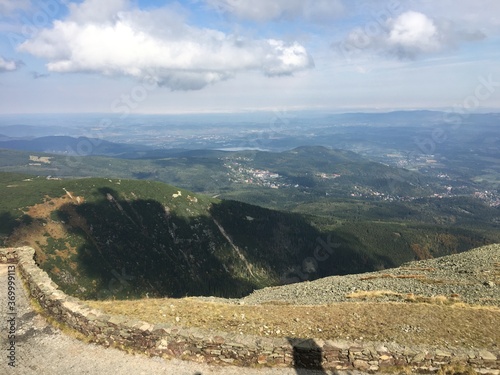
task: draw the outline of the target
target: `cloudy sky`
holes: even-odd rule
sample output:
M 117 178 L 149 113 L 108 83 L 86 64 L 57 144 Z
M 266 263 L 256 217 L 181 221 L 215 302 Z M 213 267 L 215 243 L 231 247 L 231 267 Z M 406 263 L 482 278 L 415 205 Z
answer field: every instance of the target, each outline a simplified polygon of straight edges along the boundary
M 433 108 L 449 109 L 461 105 L 500 110 L 500 0 L 176 0 L 0 0 L 0 113 L 176 113 L 314 109 L 333 111 Z

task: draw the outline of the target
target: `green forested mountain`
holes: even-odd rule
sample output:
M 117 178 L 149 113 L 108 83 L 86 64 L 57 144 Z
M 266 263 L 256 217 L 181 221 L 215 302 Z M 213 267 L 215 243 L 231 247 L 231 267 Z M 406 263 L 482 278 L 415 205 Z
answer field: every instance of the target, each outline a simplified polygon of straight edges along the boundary
M 72 180 L 57 180 L 18 174 L 0 173 L 0 187 L 2 192 L 0 233 L 4 245 L 31 245 L 37 249 L 37 261 L 66 292 L 86 298 L 128 298 L 146 296 L 180 296 L 193 295 L 240 296 L 260 287 L 333 275 L 368 271 L 396 266 L 405 261 L 458 252 L 499 240 L 493 231 L 417 223 L 381 222 L 370 220 L 346 220 L 344 210 L 332 207 L 330 216 L 283 212 L 236 201 L 216 199 L 154 181 L 89 178 Z

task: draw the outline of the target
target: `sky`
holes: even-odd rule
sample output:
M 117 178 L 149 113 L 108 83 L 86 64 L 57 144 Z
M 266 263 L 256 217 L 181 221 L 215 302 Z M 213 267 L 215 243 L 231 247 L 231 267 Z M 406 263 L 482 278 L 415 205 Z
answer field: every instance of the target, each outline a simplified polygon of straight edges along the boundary
M 346 111 L 412 109 L 460 109 L 470 111 L 500 110 L 500 0 L 191 0 L 174 1 L 160 0 L 0 0 L 0 114 L 81 113 L 151 114 L 313 110 L 342 112 Z

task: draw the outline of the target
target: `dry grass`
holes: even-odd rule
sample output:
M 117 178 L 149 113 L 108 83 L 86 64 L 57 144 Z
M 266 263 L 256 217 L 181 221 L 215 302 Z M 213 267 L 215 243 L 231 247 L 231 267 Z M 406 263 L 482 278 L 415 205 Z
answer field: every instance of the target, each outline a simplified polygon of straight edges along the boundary
M 464 365 L 444 365 L 437 373 L 437 375 L 477 375 L 477 372 L 472 369 L 473 368 L 462 366 Z
M 476 375 L 478 374 L 473 368 L 460 365 L 444 365 L 437 371 L 436 375 Z M 410 375 L 414 374 L 413 368 L 410 366 L 392 366 L 394 367 L 384 368 L 384 374 Z
M 373 275 L 362 277 L 358 280 L 362 281 L 385 278 L 394 279 L 408 279 L 417 280 L 422 283 L 429 284 L 440 285 L 444 284 L 448 285 L 457 284 L 464 284 L 464 283 L 453 280 L 440 279 L 429 277 L 428 275 L 420 274 L 395 275 L 392 274 L 376 274 L 378 275 Z M 421 271 L 433 271 L 436 269 L 430 268 L 420 268 L 417 267 L 413 268 L 404 268 L 404 270 Z
M 449 285 L 455 285 L 460 284 L 464 285 L 466 283 L 460 282 L 442 279 L 424 278 L 426 279 L 420 279 L 419 281 L 423 283 L 437 285 L 444 285 L 442 284 Z
M 403 302 L 426 303 L 430 304 L 449 305 L 456 304 L 461 302 L 459 294 L 452 294 L 449 296 L 438 295 L 429 297 L 418 295 L 411 293 L 405 294 L 401 293 L 397 293 L 389 290 L 372 290 L 370 291 L 357 291 L 346 295 L 346 298 L 363 300 L 364 301 L 369 300 L 373 300 L 379 298 L 383 298 L 389 296 L 397 297 Z
M 352 302 L 312 306 L 288 305 L 240 305 L 202 301 L 190 298 L 180 299 L 154 299 L 130 301 L 87 301 L 88 305 L 102 310 L 109 314 L 127 315 L 132 318 L 154 323 L 162 323 L 245 334 L 280 337 L 301 337 L 305 338 L 363 340 L 378 341 L 387 340 L 409 345 L 431 345 L 490 348 L 497 344 L 500 333 L 500 309 L 495 307 L 472 306 L 460 303 L 449 304 L 445 303 L 445 297 L 436 297 L 428 303 L 398 303 Z M 380 291 L 386 293 L 391 291 Z
M 401 270 L 416 271 L 429 272 L 433 272 L 437 270 L 435 268 L 427 267 L 402 267 L 400 268 Z
M 391 374 L 404 375 L 411 375 L 413 374 L 413 370 L 411 366 L 392 366 L 390 367 L 384 368 L 384 374 L 388 374 L 393 375 Z
M 401 296 L 401 294 L 392 291 L 386 290 L 376 290 L 374 291 L 357 291 L 346 295 L 347 298 L 356 299 L 362 299 L 362 300 L 379 298 L 387 296 Z
M 382 274 L 378 275 L 367 276 L 359 279 L 362 281 L 376 279 L 382 278 L 401 279 L 421 279 L 426 278 L 426 275 L 415 274 L 403 275 Z
M 424 303 L 442 305 L 457 305 L 459 304 L 464 307 L 468 305 L 461 303 L 459 294 L 453 294 L 449 296 L 438 295 L 429 297 L 411 294 L 407 294 L 405 298 L 405 302 L 411 302 Z

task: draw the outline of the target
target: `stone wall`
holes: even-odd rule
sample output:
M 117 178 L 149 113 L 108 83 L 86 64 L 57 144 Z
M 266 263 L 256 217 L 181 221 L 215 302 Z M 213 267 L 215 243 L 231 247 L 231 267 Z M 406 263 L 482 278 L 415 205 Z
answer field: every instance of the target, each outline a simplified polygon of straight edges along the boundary
M 422 373 L 435 373 L 443 366 L 450 365 L 471 367 L 484 374 L 500 374 L 500 351 L 424 348 L 400 346 L 396 344 L 358 343 L 336 340 L 268 338 L 253 336 L 244 336 L 230 333 L 179 327 L 166 324 L 151 324 L 121 316 L 110 316 L 89 307 L 83 302 L 62 292 L 46 273 L 37 266 L 34 260 L 34 249 L 28 247 L 18 248 L 0 249 L 0 263 L 18 263 L 17 268 L 27 287 L 31 296 L 37 300 L 45 311 L 56 320 L 88 336 L 92 341 L 103 345 L 129 349 L 155 356 L 174 357 L 209 363 L 250 366 L 254 365 L 287 366 L 322 369 L 357 369 L 369 372 L 374 372 L 397 366 L 412 367 L 414 371 Z

